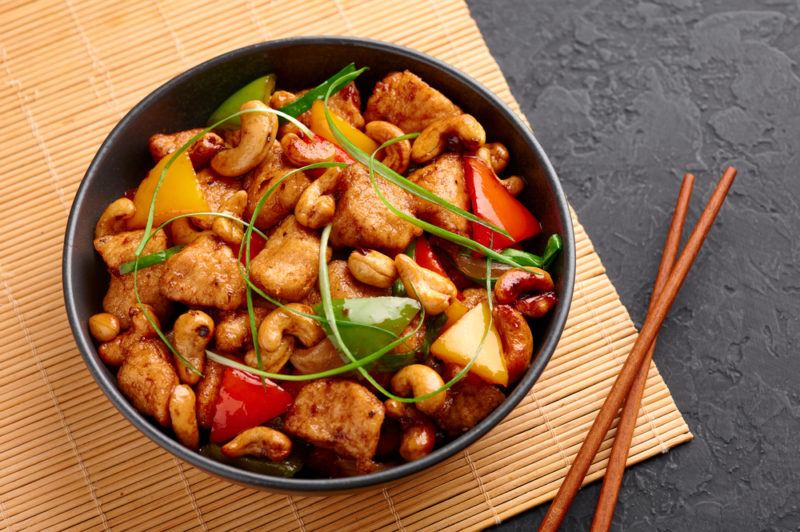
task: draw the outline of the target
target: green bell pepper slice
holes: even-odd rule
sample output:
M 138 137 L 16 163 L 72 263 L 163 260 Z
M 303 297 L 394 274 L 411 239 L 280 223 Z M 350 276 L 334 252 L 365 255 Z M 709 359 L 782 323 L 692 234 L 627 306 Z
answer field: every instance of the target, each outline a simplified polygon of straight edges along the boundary
M 274 91 L 277 77 L 273 74 L 258 78 L 238 90 L 224 101 L 212 114 L 208 120 L 209 126 L 239 111 L 242 104 L 249 101 L 256 100 L 268 103 L 271 96 Z M 236 116 L 225 121 L 217 128 L 226 129 L 238 129 L 241 125 L 240 116 Z
M 268 460 L 247 456 L 236 458 L 229 458 L 223 454 L 219 445 L 209 443 L 200 448 L 199 453 L 203 456 L 228 465 L 249 471 L 266 475 L 290 478 L 295 476 L 300 470 L 304 463 L 303 457 L 294 452 L 285 460 L 278 462 L 273 462 Z
M 404 297 L 385 296 L 381 297 L 341 299 L 333 299 L 332 305 L 342 339 L 356 358 L 360 359 L 374 352 L 395 340 L 419 312 L 421 308 L 417 301 Z M 322 322 L 323 328 L 333 343 L 338 345 L 327 323 Z M 316 304 L 313 309 L 318 316 L 324 316 L 323 304 Z M 360 327 L 356 325 L 368 325 L 373 327 Z M 348 322 L 357 326 L 347 326 Z

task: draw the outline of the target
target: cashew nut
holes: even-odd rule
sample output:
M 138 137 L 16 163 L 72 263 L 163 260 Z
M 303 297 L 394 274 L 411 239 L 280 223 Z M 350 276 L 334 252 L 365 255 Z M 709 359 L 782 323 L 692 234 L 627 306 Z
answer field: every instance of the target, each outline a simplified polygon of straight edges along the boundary
M 391 169 L 401 174 L 405 174 L 410 164 L 411 148 L 410 140 L 407 139 L 397 142 L 383 149 L 383 157 L 382 162 Z M 365 125 L 365 132 L 367 136 L 380 145 L 404 134 L 403 130 L 397 126 L 389 122 L 383 121 L 371 121 Z
M 442 313 L 449 305 L 453 297 L 457 296 L 457 288 L 449 279 L 437 273 L 419 266 L 414 260 L 404 254 L 398 254 L 395 258 L 395 264 L 401 280 L 409 296 L 418 299 L 429 315 L 436 315 Z
M 199 446 L 199 432 L 196 414 L 196 401 L 195 394 L 191 387 L 185 384 L 179 384 L 173 388 L 169 402 L 169 413 L 173 430 L 179 441 L 185 446 L 191 449 L 197 449 Z
M 233 246 L 237 246 L 242 242 L 244 231 L 242 224 L 228 218 L 220 217 L 215 217 L 212 226 L 212 232 L 225 242 Z M 220 212 L 239 217 L 243 216 L 248 200 L 248 193 L 244 190 L 240 190 L 226 199 L 221 207 Z
M 420 397 L 436 391 L 444 386 L 444 382 L 441 376 L 431 367 L 420 364 L 414 364 L 404 367 L 392 377 L 391 384 L 393 392 L 404 397 L 412 393 L 414 397 Z M 415 403 L 417 409 L 429 415 L 435 415 L 444 405 L 447 395 L 446 389 L 428 398 Z
M 261 366 L 265 372 L 276 373 L 280 371 L 289 360 L 293 352 L 295 344 L 294 338 L 290 337 L 283 337 L 276 350 L 270 350 L 262 349 L 258 352 L 261 358 Z M 255 368 L 259 367 L 258 359 L 254 348 L 250 348 L 245 355 L 244 360 L 245 364 L 251 367 Z
M 290 361 L 294 368 L 301 374 L 308 374 L 321 372 L 341 366 L 344 363 L 336 348 L 329 339 L 326 339 L 311 347 L 303 349 L 295 349 L 290 358 Z
M 280 142 L 284 154 L 289 161 L 294 165 L 298 167 L 332 160 L 336 154 L 336 149 L 334 144 L 324 140 L 309 142 L 305 137 L 301 137 L 293 133 L 287 133 L 282 138 Z
M 517 300 L 525 292 L 546 292 L 554 290 L 554 285 L 551 276 L 547 271 L 533 267 L 527 267 L 526 269 L 516 268 L 511 269 L 503 273 L 496 282 L 494 289 L 494 294 L 496 299 L 499 304 L 509 304 Z
M 197 310 L 191 310 L 179 316 L 175 322 L 173 330 L 175 348 L 193 367 L 201 373 L 204 371 L 206 357 L 205 352 L 206 347 L 213 337 L 214 331 L 214 323 L 212 318 L 204 312 Z M 178 374 L 182 382 L 193 385 L 198 382 L 202 376 L 190 370 L 183 361 L 176 357 L 176 365 Z
M 505 361 L 509 376 L 509 384 L 514 382 L 522 376 L 530 363 L 533 349 L 533 338 L 530 327 L 522 314 L 517 310 L 508 305 L 498 305 L 493 308 L 493 318 L 501 338 L 503 348 L 502 355 Z
M 544 293 L 530 296 L 520 299 L 515 304 L 515 308 L 523 314 L 531 318 L 540 318 L 547 314 L 555 305 L 557 301 L 557 297 L 554 291 L 549 291 Z
M 206 232 L 195 228 L 189 218 L 180 218 L 170 223 L 170 230 L 173 242 L 177 245 L 187 245 L 195 240 Z
M 444 152 L 449 140 L 453 138 L 457 138 L 465 150 L 470 151 L 476 150 L 485 143 L 486 137 L 485 131 L 478 121 L 472 115 L 463 114 L 457 116 L 440 119 L 427 126 L 415 140 L 412 146 L 411 159 L 417 163 L 423 163 L 429 161 Z
M 254 168 L 263 161 L 270 149 L 273 141 L 277 134 L 278 124 L 277 116 L 271 113 L 259 112 L 249 112 L 241 116 L 241 137 L 239 143 L 236 147 L 225 149 L 216 154 L 211 161 L 211 166 L 218 174 L 228 177 L 234 177 L 242 175 Z M 256 100 L 243 103 L 239 110 L 265 110 L 269 108 L 263 103 Z
M 318 322 L 309 317 L 301 315 L 292 310 L 312 315 L 313 310 L 310 306 L 298 303 L 292 303 L 283 308 L 279 308 L 273 311 L 262 321 L 258 331 L 258 341 L 260 346 L 267 351 L 274 351 L 278 349 L 285 334 L 295 336 L 304 346 L 309 347 L 316 344 L 324 338 L 325 334 Z
M 403 430 L 399 447 L 399 454 L 407 461 L 417 460 L 431 453 L 435 444 L 435 427 L 431 421 L 413 407 L 391 399 L 384 402 L 386 415 L 398 420 Z
M 526 185 L 525 180 L 521 177 L 516 175 L 512 175 L 507 178 L 503 179 L 499 179 L 500 182 L 512 196 L 518 196 L 524 189 Z
M 95 339 L 100 342 L 109 342 L 116 338 L 120 331 L 120 323 L 116 316 L 106 312 L 93 315 L 89 318 L 89 328 L 90 332 Z
M 348 259 L 348 266 L 353 276 L 359 281 L 368 285 L 381 288 L 386 288 L 391 287 L 397 275 L 397 269 L 392 259 L 386 255 L 375 250 L 365 250 L 361 249 L 352 251 Z
M 335 201 L 332 195 L 328 194 L 336 188 L 341 172 L 341 168 L 333 167 L 327 170 L 304 190 L 297 203 L 294 211 L 297 222 L 311 229 L 317 229 L 326 225 L 332 221 L 335 213 Z
M 501 143 L 487 143 L 479 148 L 475 153 L 475 155 L 483 160 L 498 174 L 502 172 L 508 165 L 510 158 L 509 150 Z
M 277 90 L 271 95 L 269 103 L 271 107 L 275 109 L 279 109 L 284 106 L 289 104 L 296 100 L 298 96 L 291 92 L 282 90 Z
M 156 331 L 147 320 L 143 309 L 138 306 L 134 306 L 129 309 L 129 314 L 131 322 L 131 327 L 124 333 L 116 336 L 111 340 L 100 345 L 98 349 L 98 353 L 103 362 L 112 366 L 120 366 L 124 361 L 128 351 L 134 344 L 143 339 L 152 338 L 156 337 Z M 142 305 L 157 326 L 159 325 L 159 321 L 153 308 L 149 305 Z
M 281 461 L 289 457 L 292 449 L 292 440 L 280 431 L 268 427 L 257 426 L 245 430 L 221 448 L 222 453 L 227 457 L 234 458 L 245 456 L 253 456 L 268 459 L 272 461 Z
M 133 217 L 135 213 L 135 206 L 132 200 L 124 197 L 116 200 L 106 207 L 104 211 L 101 215 L 95 227 L 95 239 L 105 236 L 119 233 L 126 230 L 127 221 Z

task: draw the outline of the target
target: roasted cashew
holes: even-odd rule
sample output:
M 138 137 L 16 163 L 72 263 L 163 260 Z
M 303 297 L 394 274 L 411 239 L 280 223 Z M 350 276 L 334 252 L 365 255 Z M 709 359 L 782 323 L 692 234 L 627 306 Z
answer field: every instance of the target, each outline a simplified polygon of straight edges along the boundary
M 173 329 L 175 349 L 198 371 L 203 374 L 206 360 L 205 351 L 206 347 L 214 336 L 214 320 L 207 314 L 198 310 L 190 310 L 179 316 L 175 322 Z M 176 357 L 175 361 L 178 374 L 182 382 L 193 385 L 200 381 L 201 375 L 190 370 L 183 361 Z
M 417 460 L 431 453 L 435 444 L 435 427 L 429 419 L 412 406 L 390 399 L 384 402 L 386 415 L 399 421 L 403 432 L 400 440 L 399 453 L 404 460 L 409 461 Z
M 387 147 L 382 150 L 383 156 L 382 162 L 391 169 L 401 174 L 405 174 L 410 164 L 411 148 L 410 140 L 406 139 L 397 142 Z M 371 121 L 365 125 L 365 134 L 380 145 L 404 134 L 403 130 L 390 122 L 382 121 Z
M 533 349 L 533 338 L 530 327 L 522 313 L 508 305 L 496 305 L 493 310 L 493 318 L 502 342 L 502 356 L 505 361 L 509 376 L 509 384 L 518 380 L 524 373 L 530 362 Z
M 309 347 L 316 344 L 324 338 L 325 334 L 318 322 L 309 317 L 298 314 L 291 310 L 310 314 L 314 311 L 310 306 L 298 303 L 292 303 L 283 308 L 279 308 L 273 311 L 262 321 L 258 331 L 258 341 L 260 346 L 267 351 L 274 351 L 278 349 L 285 335 L 295 336 L 304 346 Z
M 154 338 L 157 334 L 155 330 L 146 319 L 144 312 L 139 306 L 134 306 L 129 309 L 129 314 L 131 321 L 131 326 L 125 333 L 117 335 L 111 340 L 100 345 L 98 349 L 98 353 L 103 362 L 112 366 L 120 366 L 124 361 L 128 351 L 133 344 L 143 339 Z M 159 321 L 153 308 L 149 305 L 143 305 L 151 318 L 158 327 Z
M 118 318 L 112 314 L 104 312 L 92 315 L 89 319 L 89 328 L 90 332 L 95 339 L 100 342 L 109 342 L 116 338 L 120 331 L 120 324 Z
M 551 276 L 547 271 L 533 267 L 527 267 L 526 269 L 516 268 L 511 269 L 503 273 L 496 282 L 494 289 L 494 294 L 496 299 L 499 304 L 510 304 L 520 298 L 523 293 L 530 292 L 548 292 L 554 290 L 554 285 Z
M 297 220 L 302 225 L 311 229 L 317 229 L 330 223 L 333 219 L 335 212 L 335 201 L 332 195 L 328 194 L 336 188 L 341 172 L 341 168 L 333 167 L 327 170 L 304 190 L 297 202 L 294 212 Z
M 242 175 L 254 168 L 263 161 L 269 151 L 277 133 L 278 121 L 276 114 L 261 112 L 249 112 L 241 116 L 241 137 L 239 143 L 236 147 L 225 149 L 215 155 L 211 162 L 211 167 L 222 176 L 233 177 Z M 265 110 L 269 108 L 263 103 L 256 100 L 243 103 L 240 110 Z
M 275 109 L 279 109 L 284 106 L 289 104 L 296 100 L 298 96 L 291 92 L 282 90 L 277 90 L 271 95 L 269 103 L 271 107 Z
M 419 397 L 436 391 L 444 386 L 444 382 L 441 376 L 431 367 L 420 364 L 414 364 L 404 367 L 392 377 L 391 384 L 393 392 L 404 397 L 412 393 L 414 397 Z M 417 409 L 429 415 L 435 415 L 444 405 L 447 395 L 446 389 L 428 398 L 415 403 Z
M 127 221 L 133 217 L 135 213 L 135 206 L 132 200 L 124 197 L 116 200 L 107 206 L 101 215 L 95 227 L 95 239 L 105 236 L 119 233 L 126 230 Z
M 384 254 L 374 250 L 366 250 L 360 249 L 352 251 L 348 259 L 348 266 L 351 273 L 357 280 L 368 285 L 381 288 L 388 288 L 392 285 L 397 276 L 397 269 L 393 260 Z
M 294 349 L 289 360 L 295 369 L 301 374 L 309 374 L 321 372 L 341 366 L 343 363 L 342 359 L 333 343 L 329 339 L 325 339 L 311 347 L 303 349 Z
M 412 259 L 404 254 L 398 254 L 395 258 L 395 265 L 408 295 L 419 300 L 428 315 L 436 315 L 442 313 L 449 305 L 453 297 L 457 296 L 457 288 L 449 279 L 435 272 L 421 267 Z
M 526 185 L 525 180 L 521 177 L 516 175 L 512 175 L 504 179 L 499 179 L 500 182 L 512 196 L 518 196 L 524 189 Z
M 196 229 L 188 217 L 180 218 L 170 223 L 170 231 L 173 242 L 177 245 L 187 245 L 195 240 L 206 232 L 202 230 Z
M 280 431 L 268 427 L 257 426 L 245 430 L 221 448 L 222 453 L 227 457 L 234 458 L 245 456 L 253 456 L 268 459 L 272 461 L 282 461 L 290 455 L 292 448 L 292 440 Z
M 262 348 L 259 352 L 261 359 L 261 366 L 265 372 L 276 373 L 280 371 L 289 360 L 294 350 L 295 342 L 294 338 L 290 337 L 283 337 L 276 350 L 267 350 Z M 245 364 L 254 368 L 259 368 L 258 360 L 254 348 L 250 348 L 245 355 L 244 360 Z
M 475 153 L 475 155 L 483 160 L 498 174 L 502 172 L 508 165 L 510 158 L 509 150 L 501 143 L 487 143 L 480 147 Z
M 222 217 L 214 217 L 212 224 L 212 232 L 225 242 L 233 246 L 238 246 L 242 241 L 244 233 L 243 225 L 231 219 Z M 221 207 L 220 212 L 232 215 L 238 217 L 242 216 L 247 205 L 248 197 L 247 191 L 241 190 L 227 198 Z
M 329 161 L 333 160 L 336 154 L 336 150 L 335 145 L 324 139 L 319 141 L 310 142 L 304 138 L 292 133 L 286 133 L 280 141 L 284 156 L 294 165 L 299 167 L 311 164 Z
M 196 414 L 196 401 L 195 394 L 191 387 L 185 384 L 179 384 L 173 388 L 169 402 L 169 412 L 173 430 L 179 441 L 185 446 L 191 449 L 197 449 L 199 446 L 199 432 Z
M 444 152 L 450 138 L 457 138 L 465 150 L 470 151 L 476 150 L 485 143 L 486 137 L 485 131 L 478 121 L 472 115 L 464 114 L 457 116 L 440 119 L 427 126 L 415 140 L 412 146 L 411 159 L 417 163 L 423 163 L 429 161 Z

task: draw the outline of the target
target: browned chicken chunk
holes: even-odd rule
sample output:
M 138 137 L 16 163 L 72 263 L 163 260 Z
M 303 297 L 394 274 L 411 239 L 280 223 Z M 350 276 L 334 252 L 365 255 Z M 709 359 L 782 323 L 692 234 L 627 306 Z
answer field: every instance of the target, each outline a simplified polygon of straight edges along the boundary
M 244 301 L 245 283 L 240 274 L 238 261 L 230 247 L 213 236 L 206 233 L 199 237 L 179 252 L 168 259 L 160 283 L 161 293 L 171 300 L 191 305 L 231 310 L 238 308 Z
M 443 408 L 435 418 L 439 425 L 449 436 L 457 436 L 473 427 L 487 416 L 504 401 L 505 395 L 495 386 L 481 382 L 476 379 L 466 378 L 456 384 L 449 390 L 446 403 Z
M 241 179 L 230 177 L 224 177 L 217 174 L 209 167 L 197 173 L 197 179 L 207 203 L 211 212 L 220 212 L 223 206 L 228 199 L 237 192 L 242 189 L 242 183 Z M 195 224 L 205 229 L 210 229 L 215 218 L 209 217 L 193 217 L 192 219 Z
M 148 143 L 149 150 L 154 160 L 158 162 L 164 157 L 174 152 L 202 130 L 201 128 L 197 128 L 168 134 L 156 134 L 151 136 Z M 205 168 L 213 157 L 225 147 L 225 143 L 221 137 L 215 133 L 207 132 L 188 149 L 188 154 L 193 166 L 197 170 Z
M 118 383 L 121 391 L 133 404 L 138 411 L 144 414 L 152 416 L 161 426 L 169 426 L 170 422 L 169 407 L 169 402 L 172 389 L 179 383 L 174 367 L 170 364 L 166 349 L 159 340 L 149 339 L 139 342 L 130 348 L 127 356 L 117 374 Z
M 250 325 L 249 315 L 246 310 L 237 310 L 224 313 L 216 324 L 214 336 L 215 344 L 215 348 L 220 351 L 234 353 L 238 352 L 252 344 L 252 337 Z M 255 307 L 254 312 L 256 319 L 256 325 L 257 327 L 270 311 L 269 309 L 261 307 Z
M 203 377 L 198 384 L 196 390 L 196 408 L 198 424 L 203 428 L 210 429 L 212 424 L 215 410 L 215 406 L 225 367 L 219 363 L 209 360 L 206 364 Z
M 373 189 L 368 170 L 363 165 L 353 164 L 343 171 L 338 182 L 336 209 L 331 234 L 331 241 L 334 246 L 375 249 L 381 249 L 393 254 L 400 252 L 407 247 L 411 240 L 422 233 L 421 229 L 390 212 L 381 201 Z M 413 214 L 413 199 L 411 195 L 376 175 L 379 187 L 388 201 L 397 209 L 408 214 Z
M 328 266 L 331 292 L 332 299 L 347 298 L 357 298 L 386 296 L 390 294 L 390 289 L 379 288 L 368 285 L 357 280 L 352 274 L 348 266 L 347 261 L 341 260 L 335 260 L 330 262 Z
M 349 381 L 326 379 L 322 379 L 308 384 L 302 388 L 285 417 L 285 428 L 288 433 L 306 440 L 315 445 L 330 449 L 342 456 L 359 459 L 371 459 L 375 454 L 384 417 L 384 406 L 374 395 L 363 386 Z
M 256 225 L 262 229 L 268 229 L 282 220 L 293 211 L 300 197 L 310 182 L 303 172 L 298 172 L 288 177 L 273 191 L 265 202 L 256 221 Z M 250 219 L 261 197 L 282 177 L 293 168 L 283 155 L 283 151 L 280 143 L 276 141 L 264 161 L 251 172 L 247 189 L 248 193 L 248 203 L 245 216 Z
M 434 162 L 412 173 L 409 179 L 456 206 L 466 210 L 469 208 L 469 198 L 467 192 L 461 155 L 448 154 L 440 157 Z M 422 219 L 452 232 L 463 235 L 468 236 L 469 223 L 465 218 L 425 200 L 415 197 L 417 216 Z
M 272 233 L 264 248 L 251 263 L 251 274 L 255 283 L 271 296 L 284 301 L 300 301 L 311 291 L 317 280 L 318 274 L 320 239 L 316 232 L 308 229 L 298 223 L 294 216 L 288 216 Z
M 137 305 L 134 289 L 134 281 L 133 274 L 119 275 L 119 266 L 135 258 L 135 250 L 142 238 L 144 230 L 119 233 L 105 236 L 95 239 L 94 245 L 108 267 L 111 278 L 107 292 L 103 300 L 103 309 L 117 317 L 123 330 L 130 326 L 129 310 Z M 142 302 L 151 305 L 158 318 L 163 318 L 169 313 L 170 301 L 160 293 L 159 285 L 163 270 L 163 264 L 141 269 L 137 274 L 137 288 Z M 142 256 L 166 249 L 167 239 L 163 231 L 158 231 L 145 246 Z
M 462 114 L 461 110 L 440 92 L 411 72 L 405 71 L 388 74 L 382 81 L 377 83 L 373 93 L 368 100 L 364 117 L 367 122 L 382 120 L 390 122 L 398 126 L 406 133 L 420 132 L 431 123 L 436 120 Z

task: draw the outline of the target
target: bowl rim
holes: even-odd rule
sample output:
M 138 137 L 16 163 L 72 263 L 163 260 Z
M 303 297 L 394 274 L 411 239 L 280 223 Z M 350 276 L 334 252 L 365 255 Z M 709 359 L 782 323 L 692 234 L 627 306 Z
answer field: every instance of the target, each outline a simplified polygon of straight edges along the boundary
M 253 487 L 288 493 L 324 493 L 341 492 L 388 483 L 420 473 L 470 446 L 502 421 L 528 393 L 548 363 L 563 332 L 573 295 L 576 269 L 574 231 L 567 201 L 558 177 L 549 159 L 528 125 L 493 93 L 471 77 L 442 61 L 421 52 L 394 44 L 371 39 L 333 36 L 305 36 L 270 40 L 235 49 L 205 61 L 168 80 L 131 108 L 110 132 L 99 148 L 82 179 L 72 204 L 65 233 L 62 261 L 62 281 L 66 311 L 73 336 L 86 365 L 95 381 L 117 410 L 142 433 L 171 454 L 210 474 Z M 136 410 L 120 391 L 115 380 L 98 356 L 93 342 L 78 314 L 72 277 L 74 257 L 72 243 L 77 236 L 76 212 L 87 196 L 89 189 L 87 177 L 95 173 L 100 162 L 115 143 L 127 124 L 152 102 L 157 100 L 167 91 L 198 73 L 245 54 L 284 47 L 289 45 L 340 45 L 369 48 L 402 56 L 424 63 L 455 78 L 483 96 L 521 132 L 539 160 L 554 193 L 557 210 L 564 221 L 564 266 L 560 275 L 563 286 L 563 295 L 553 317 L 553 332 L 544 340 L 540 354 L 514 389 L 496 409 L 473 428 L 421 459 L 377 472 L 353 477 L 327 479 L 305 479 L 274 477 L 239 469 L 207 458 L 183 446 Z

